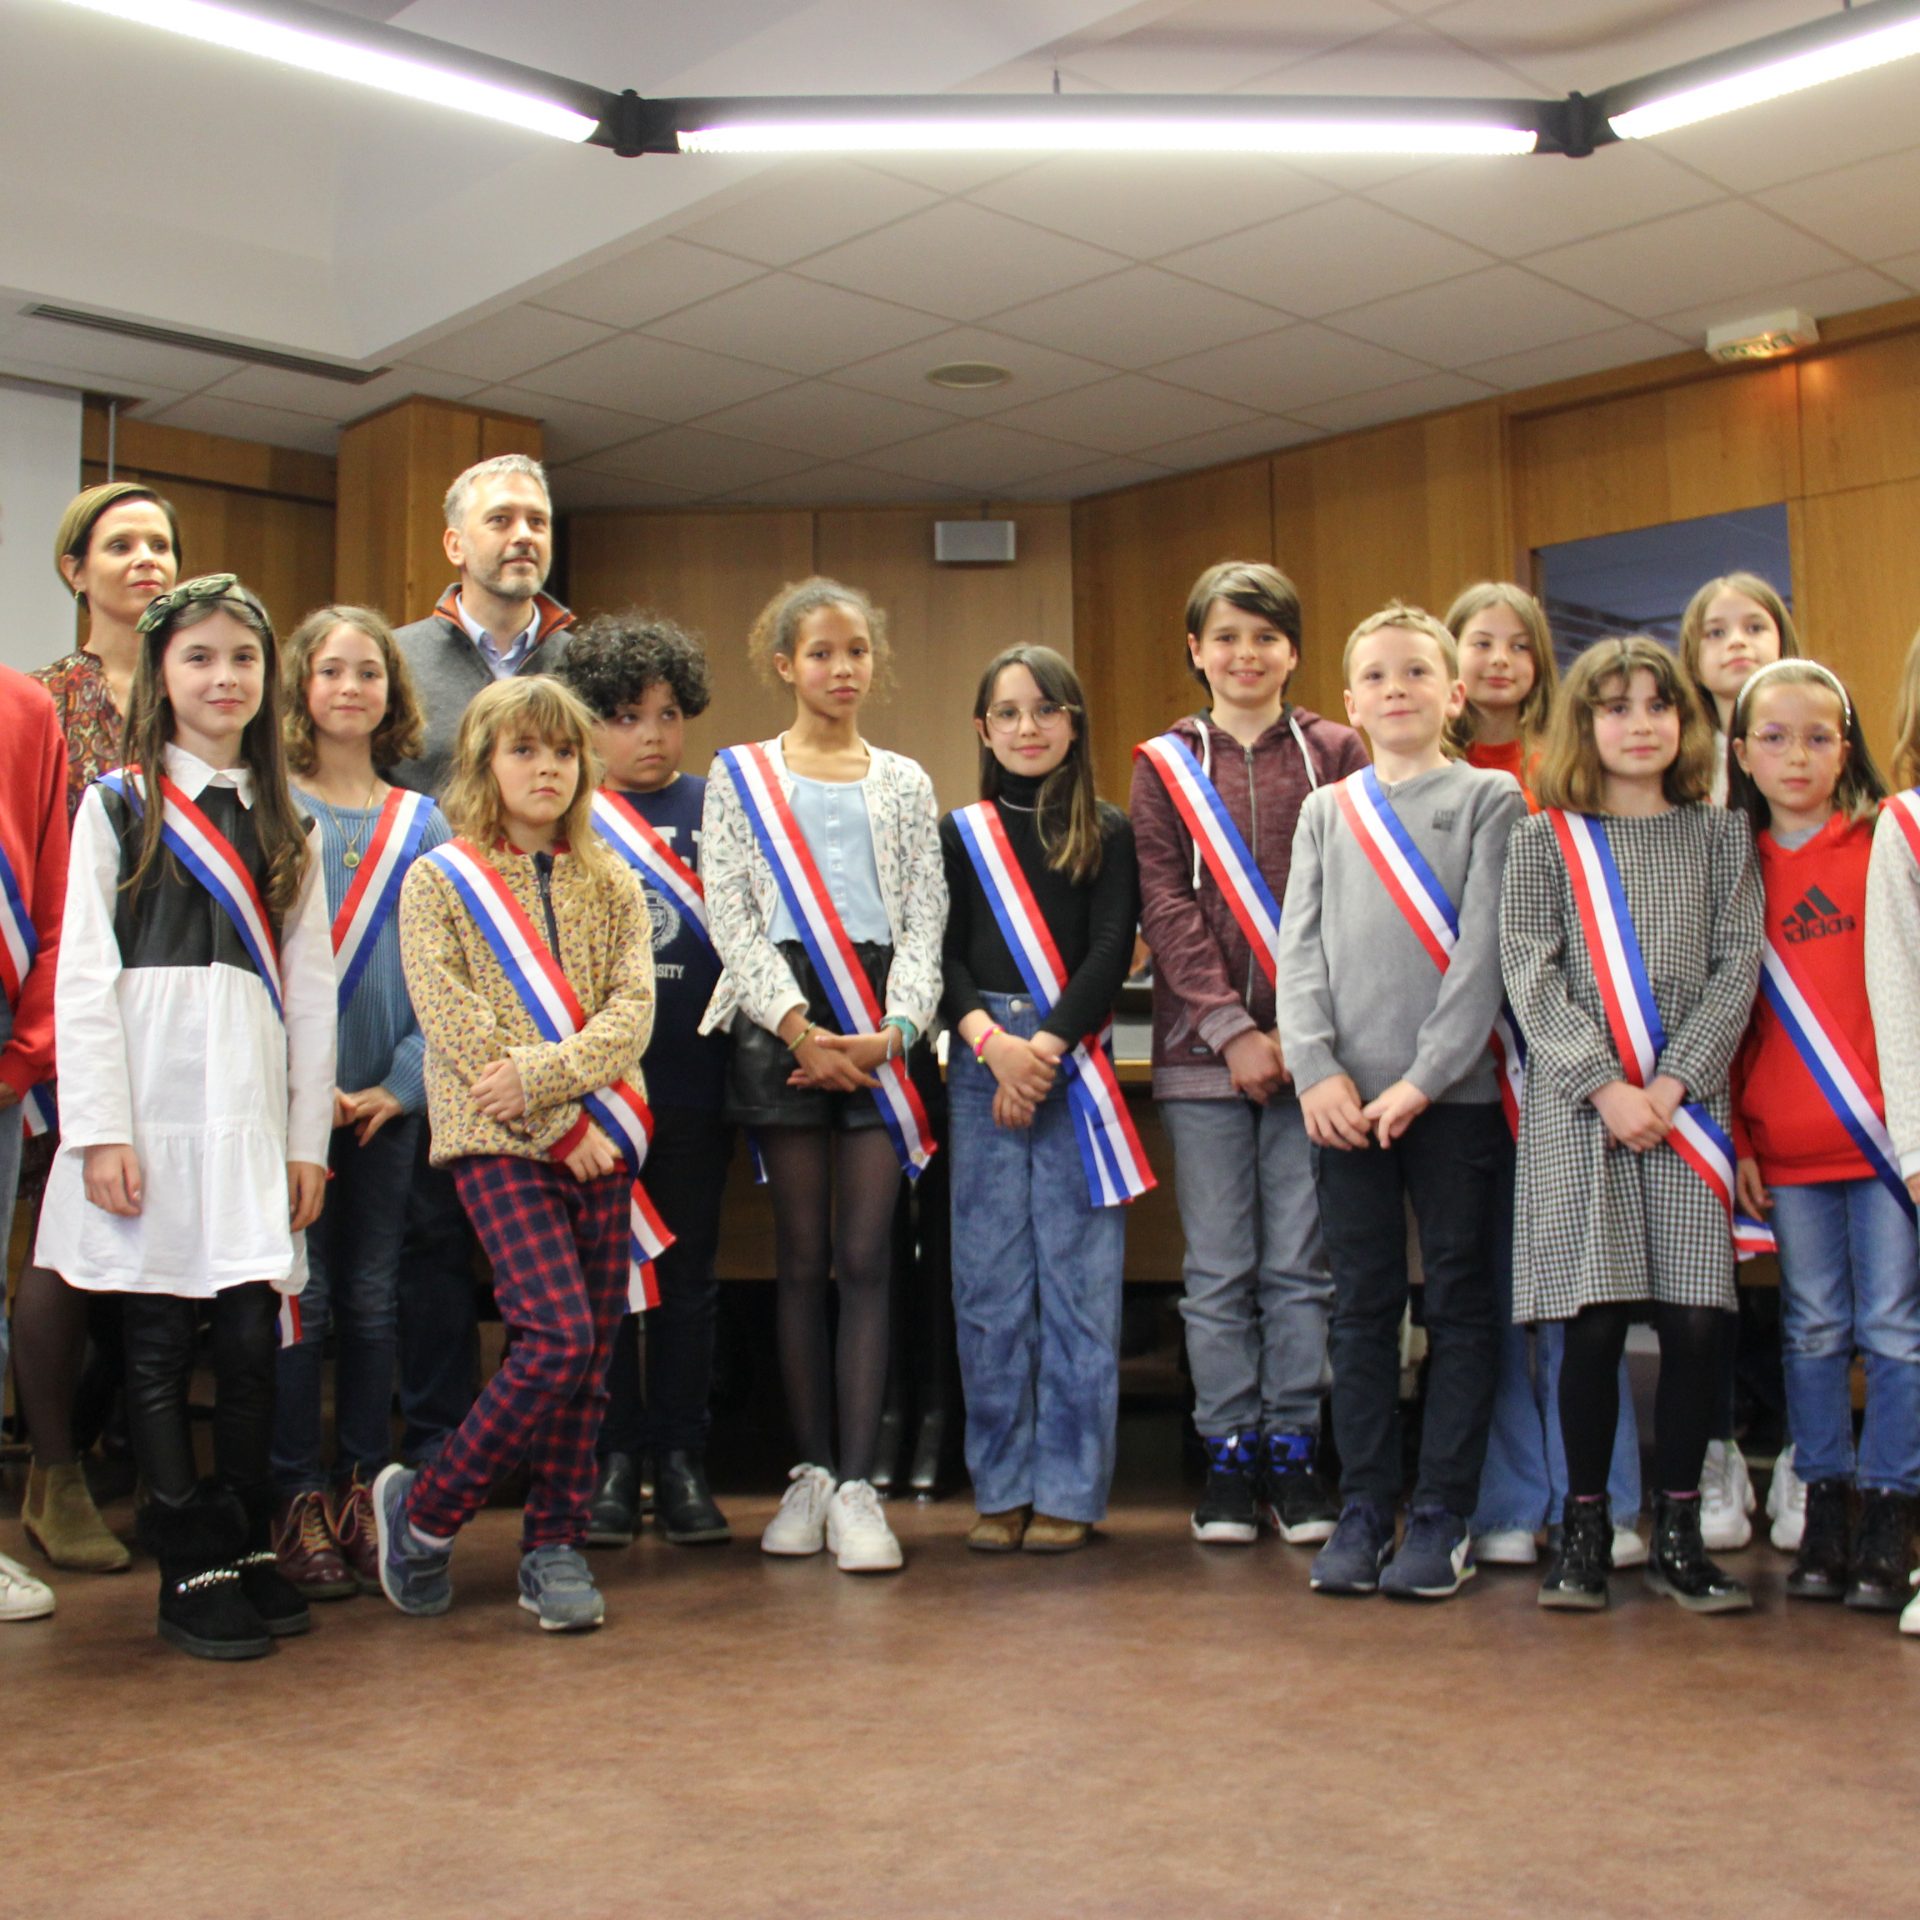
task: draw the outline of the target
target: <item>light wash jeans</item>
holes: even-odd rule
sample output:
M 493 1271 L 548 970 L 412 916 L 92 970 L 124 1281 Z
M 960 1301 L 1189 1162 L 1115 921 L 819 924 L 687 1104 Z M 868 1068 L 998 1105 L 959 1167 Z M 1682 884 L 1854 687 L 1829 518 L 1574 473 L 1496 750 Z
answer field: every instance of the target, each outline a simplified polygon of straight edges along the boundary
M 1262 1107 L 1238 1096 L 1227 1100 L 1167 1100 L 1158 1109 L 1175 1150 L 1177 1195 L 1185 1244 L 1183 1313 L 1198 1432 L 1208 1439 L 1257 1430 L 1317 1432 L 1329 1374 L 1327 1351 L 1333 1287 L 1323 1246 L 1310 1150 L 1297 1099 L 1285 1092 Z
M 1866 1375 L 1866 1402 L 1858 1460 L 1858 1481 L 1862 1488 L 1911 1494 L 1920 1492 L 1920 1249 L 1913 1221 L 1877 1179 L 1774 1187 L 1771 1221 L 1778 1239 L 1782 1279 L 1782 1343 L 1788 1414 L 1795 1445 L 1795 1471 L 1804 1482 L 1855 1477 L 1849 1374 L 1852 1353 L 1861 1353 Z
M 990 1112 L 997 1081 L 956 1036 L 948 1072 L 948 1145 L 951 1156 L 952 1272 L 958 1349 L 966 1406 L 966 1458 L 980 1512 L 1001 1512 L 1026 1505 L 1055 1518 L 1092 1523 L 1104 1518 L 1115 1457 L 1125 1209 L 1093 1207 L 1068 1105 L 1064 1070 L 1028 1129 L 999 1128 Z M 995 1023 L 1025 1039 L 1037 1032 L 1040 1018 L 1030 997 L 986 993 L 981 1002 Z
M 10 1356 L 10 1330 L 7 1309 L 7 1289 L 6 1250 L 10 1247 L 24 1136 L 24 1116 L 18 1104 L 0 1108 L 0 1381 L 4 1379 Z M 10 1039 L 13 1025 L 12 1010 L 0 998 L 0 1047 Z

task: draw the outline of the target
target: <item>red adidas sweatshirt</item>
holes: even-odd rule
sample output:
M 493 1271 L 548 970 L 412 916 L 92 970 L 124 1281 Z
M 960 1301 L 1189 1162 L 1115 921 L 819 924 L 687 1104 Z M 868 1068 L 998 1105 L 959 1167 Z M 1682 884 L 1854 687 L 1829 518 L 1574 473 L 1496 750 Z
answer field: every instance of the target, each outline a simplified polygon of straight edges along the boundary
M 54 981 L 68 866 L 68 824 L 65 797 L 67 755 L 53 700 L 39 684 L 10 668 L 0 668 L 0 819 L 0 850 L 11 868 L 19 899 L 38 936 L 38 950 L 14 1008 L 11 1038 L 0 1049 L 0 1077 L 18 1098 L 52 1075 L 54 1064 Z M 0 1124 L 20 1125 L 16 1110 L 0 1112 Z M 12 905 L 0 902 L 0 913 L 12 913 Z
M 1823 1002 L 1872 1077 L 1867 1091 L 1878 1093 L 1878 1055 L 1865 978 L 1866 877 L 1875 821 L 1856 823 L 1837 812 L 1814 838 L 1796 850 L 1783 849 L 1764 831 L 1756 844 L 1764 886 L 1768 939 L 1781 947 L 1797 977 Z M 1793 1185 L 1872 1178 L 1873 1170 L 1857 1149 L 1763 995 L 1756 999 L 1754 1015 L 1733 1067 L 1734 1131 L 1737 1154 L 1757 1160 L 1765 1183 Z

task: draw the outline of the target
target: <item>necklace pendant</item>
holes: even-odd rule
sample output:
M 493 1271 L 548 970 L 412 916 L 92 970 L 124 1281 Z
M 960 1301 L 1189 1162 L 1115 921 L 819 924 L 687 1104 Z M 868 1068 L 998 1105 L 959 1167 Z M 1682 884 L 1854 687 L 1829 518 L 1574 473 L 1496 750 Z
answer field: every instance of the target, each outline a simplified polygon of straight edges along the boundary
M 350 848 L 342 855 L 342 863 L 345 868 L 350 871 L 358 867 L 361 860 L 361 853 L 356 849 Z

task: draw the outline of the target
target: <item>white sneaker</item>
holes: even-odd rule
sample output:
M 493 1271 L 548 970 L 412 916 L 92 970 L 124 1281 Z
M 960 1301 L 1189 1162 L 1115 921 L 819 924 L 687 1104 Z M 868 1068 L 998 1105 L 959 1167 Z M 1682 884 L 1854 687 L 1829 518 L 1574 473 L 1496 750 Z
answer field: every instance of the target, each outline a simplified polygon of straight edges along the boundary
M 1920 1569 L 1909 1575 L 1910 1583 L 1917 1588 L 1915 1598 L 1908 1603 L 1900 1616 L 1899 1629 L 1903 1635 L 1920 1635 Z
M 790 1470 L 790 1484 L 777 1512 L 761 1535 L 761 1551 L 773 1555 L 803 1557 L 819 1553 L 825 1547 L 828 1505 L 836 1485 L 827 1469 L 804 1463 Z
M 1476 1564 L 1502 1566 L 1533 1566 L 1538 1560 L 1537 1536 L 1530 1530 L 1513 1528 L 1494 1530 L 1475 1536 L 1473 1542 L 1473 1558 Z
M 1805 1527 L 1806 1486 L 1794 1470 L 1794 1448 L 1790 1445 L 1779 1454 L 1774 1467 L 1766 1503 L 1766 1512 L 1771 1523 L 1769 1536 L 1772 1546 L 1781 1553 L 1796 1554 L 1801 1546 Z
M 1646 1565 L 1649 1557 L 1649 1550 L 1646 1542 L 1635 1527 L 1622 1522 L 1615 1522 L 1612 1534 L 1612 1565 L 1617 1570 Z
M 22 1621 L 47 1617 L 55 1611 L 56 1599 L 53 1590 L 8 1556 L 0 1553 L 0 1621 Z
M 1749 1516 L 1757 1506 L 1744 1459 L 1736 1441 L 1710 1441 L 1699 1487 L 1702 1502 L 1701 1523 L 1702 1542 L 1709 1552 L 1739 1551 L 1749 1545 L 1753 1534 Z
M 900 1544 L 888 1526 L 878 1496 L 868 1481 L 856 1480 L 840 1483 L 826 1505 L 826 1545 L 835 1554 L 839 1570 L 851 1572 L 885 1572 L 899 1569 L 904 1562 Z

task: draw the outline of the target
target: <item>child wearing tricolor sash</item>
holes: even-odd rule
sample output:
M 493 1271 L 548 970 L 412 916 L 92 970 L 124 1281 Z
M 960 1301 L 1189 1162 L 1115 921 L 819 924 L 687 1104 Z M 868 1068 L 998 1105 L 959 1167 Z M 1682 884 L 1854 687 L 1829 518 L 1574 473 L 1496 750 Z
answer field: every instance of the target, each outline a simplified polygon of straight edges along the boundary
M 950 904 L 945 943 L 943 1010 L 955 1036 L 948 1071 L 953 1227 L 952 1276 L 967 1425 L 966 1454 L 979 1514 L 967 1544 L 982 1551 L 1072 1551 L 1104 1515 L 1114 1461 L 1126 1204 L 1153 1183 L 1114 1073 L 1106 1031 L 1131 955 L 1139 909 L 1132 830 L 1124 814 L 1096 799 L 1082 685 L 1066 660 L 1046 646 L 1018 646 L 1000 653 L 983 674 L 975 704 L 982 800 L 940 822 Z
M 509 1469 L 525 1460 L 531 1482 L 522 1517 L 519 1603 L 547 1631 L 589 1631 L 604 1620 L 604 1604 L 583 1554 L 613 1337 L 638 1288 L 651 1291 L 645 1227 L 658 1221 L 644 1195 L 644 1154 L 651 1127 L 639 1065 L 653 1021 L 652 946 L 641 883 L 593 829 L 592 715 L 560 682 L 538 676 L 500 681 L 474 698 L 462 720 L 442 807 L 457 837 L 416 862 L 402 890 L 401 938 L 406 977 L 426 1044 L 426 1082 L 434 1162 L 448 1167 L 491 1266 L 495 1299 L 511 1338 L 502 1363 L 444 1449 L 417 1469 L 388 1465 L 373 1486 L 382 1588 L 409 1615 L 442 1614 L 452 1602 L 448 1569 L 454 1539 Z
M 301 1236 L 321 1211 L 333 1101 L 335 987 L 324 890 L 285 777 L 273 632 L 261 603 L 228 573 L 195 579 L 155 597 L 145 611 L 127 721 L 128 765 L 92 786 L 76 815 L 56 997 L 62 1135 L 42 1214 L 36 1258 L 72 1286 L 122 1295 L 130 1433 L 148 1500 L 140 1525 L 160 1564 L 159 1633 L 202 1658 L 253 1658 L 311 1624 L 306 1605 L 275 1570 L 270 1449 L 282 1296 L 297 1296 L 306 1277 Z M 201 1481 L 187 1401 L 202 1312 L 210 1319 L 214 1377 L 213 1479 Z
M 1287 688 L 1299 661 L 1303 610 L 1291 581 L 1263 563 L 1227 562 L 1204 571 L 1190 592 L 1185 623 L 1187 669 L 1208 690 L 1210 707 L 1136 749 L 1130 804 L 1140 869 L 1142 931 L 1153 957 L 1153 1096 L 1172 1143 L 1184 1249 L 1182 1310 L 1198 1432 L 1208 1458 L 1206 1486 L 1189 1526 L 1206 1544 L 1252 1544 L 1264 1522 L 1292 1545 L 1326 1540 L 1337 1513 L 1317 1466 L 1331 1296 L 1305 1129 L 1275 1025 L 1281 895 L 1287 887 L 1295 825 L 1308 794 L 1366 764 L 1359 735 L 1290 702 Z
M 778 1339 L 788 1410 L 802 1457 L 760 1546 L 776 1556 L 833 1552 L 841 1570 L 858 1573 L 897 1570 L 903 1558 L 871 1482 L 887 1385 L 894 1212 L 903 1170 L 917 1175 L 935 1144 L 907 1059 L 937 1016 L 947 901 L 932 784 L 918 763 L 865 742 L 857 718 L 885 656 L 885 619 L 858 588 L 815 577 L 783 588 L 756 619 L 748 648 L 766 681 L 792 694 L 795 718 L 781 737 L 723 750 L 709 776 L 702 831 L 709 923 L 725 972 L 701 1023 L 703 1032 L 732 1031 L 728 1117 L 754 1130 L 769 1182 L 775 1218 Z M 838 1292 L 837 1332 L 829 1332 L 829 1282 Z
M 1569 669 L 1534 785 L 1544 810 L 1513 830 L 1501 905 L 1502 972 L 1527 1048 L 1528 1073 L 1518 1148 L 1514 1316 L 1566 1325 L 1559 1408 L 1569 1476 L 1559 1555 L 1539 1589 L 1542 1606 L 1604 1608 L 1613 1549 L 1606 1486 L 1618 1417 L 1619 1368 L 1631 1319 L 1649 1312 L 1660 1343 L 1648 1584 L 1695 1612 L 1748 1607 L 1748 1590 L 1709 1559 L 1701 1537 L 1700 1473 L 1714 1414 L 1724 1318 L 1733 1311 L 1734 1166 L 1727 1073 L 1751 1012 L 1763 935 L 1761 894 L 1746 817 L 1708 804 L 1712 733 L 1709 719 L 1665 647 L 1641 635 L 1596 644 Z
M 638 1315 L 623 1320 L 613 1356 L 588 1545 L 628 1545 L 639 1526 L 641 1455 L 651 1453 L 656 1517 L 663 1536 L 675 1544 L 719 1544 L 731 1539 L 728 1522 L 711 1495 L 705 1467 L 718 1300 L 714 1267 L 732 1135 L 724 1117 L 728 1037 L 697 1031 L 722 970 L 707 927 L 700 869 L 705 779 L 681 771 L 686 723 L 706 710 L 709 698 L 707 658 L 699 640 L 664 618 L 628 614 L 599 616 L 574 632 L 559 676 L 595 714 L 595 744 L 605 772 L 595 806 L 602 838 L 638 873 L 646 893 L 655 958 L 656 1010 L 646 1063 L 656 1122 L 648 1179 L 675 1242 L 658 1261 L 660 1304 L 645 1317 L 645 1394 L 642 1389 Z
M 308 1272 L 297 1339 L 280 1351 L 274 1437 L 275 1548 L 282 1574 L 308 1599 L 326 1600 L 379 1591 L 371 1483 L 390 1457 L 399 1267 L 414 1159 L 425 1112 L 424 1044 L 408 993 L 400 952 L 398 902 L 412 861 L 450 837 L 446 822 L 429 797 L 389 784 L 390 769 L 418 751 L 424 723 L 407 664 L 382 616 L 367 608 L 334 605 L 314 612 L 289 636 L 283 664 L 285 745 L 297 803 L 315 825 L 313 840 L 326 893 L 337 976 L 336 1089 L 326 1205 L 307 1237 Z M 333 1400 L 336 1443 L 331 1472 L 322 1461 L 323 1359 L 330 1331 L 336 1351 Z
M 1342 656 L 1348 718 L 1368 736 L 1374 764 L 1313 795 L 1302 809 L 1282 918 L 1278 1020 L 1315 1157 L 1316 1188 L 1335 1289 L 1330 1344 L 1334 1422 L 1342 1456 L 1341 1516 L 1309 1576 L 1315 1592 L 1435 1600 L 1451 1596 L 1473 1572 L 1468 1523 L 1476 1504 L 1500 1347 L 1500 1218 L 1511 1210 L 1513 1153 L 1493 1036 L 1501 1004 L 1497 913 L 1507 840 L 1525 802 L 1510 773 L 1473 768 L 1447 755 L 1443 730 L 1465 702 L 1453 636 L 1426 612 L 1395 603 L 1360 622 Z M 1399 1333 L 1410 1295 L 1405 1218 L 1410 1204 L 1419 1239 L 1429 1357 L 1418 1475 L 1398 1549 L 1394 1525 L 1402 1484 Z

